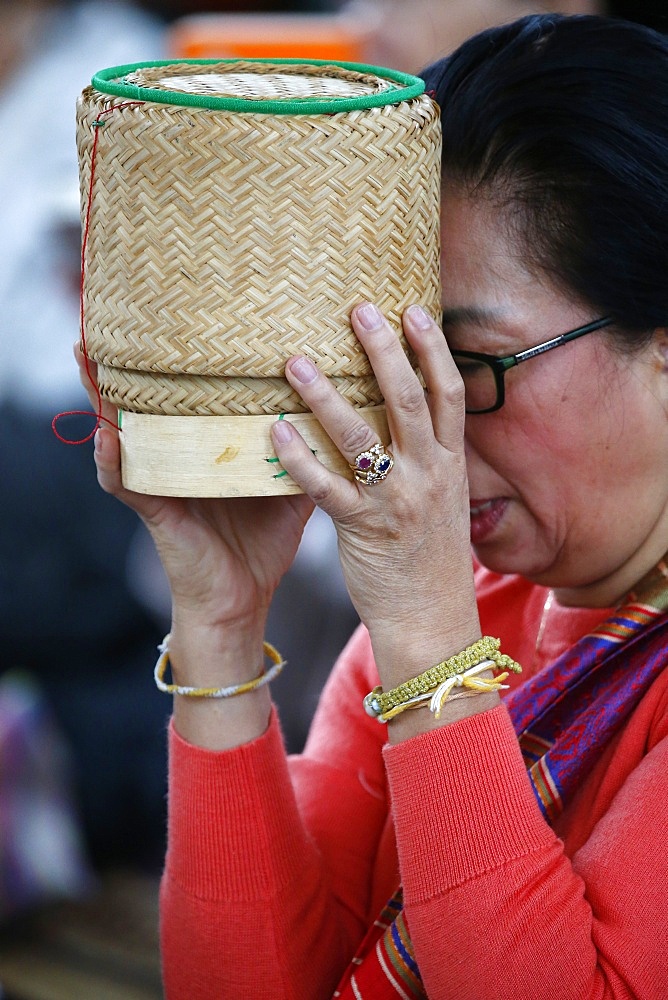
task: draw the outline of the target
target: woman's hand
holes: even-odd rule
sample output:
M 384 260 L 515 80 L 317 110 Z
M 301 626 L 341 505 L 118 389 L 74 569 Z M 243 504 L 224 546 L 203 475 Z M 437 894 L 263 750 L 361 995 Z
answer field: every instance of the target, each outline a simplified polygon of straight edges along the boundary
M 117 413 L 114 407 L 103 401 L 102 415 L 105 419 L 96 433 L 95 456 L 100 486 L 138 512 L 153 537 L 171 585 L 172 597 L 182 613 L 190 613 L 201 625 L 226 625 L 246 620 L 266 611 L 276 586 L 293 559 L 312 506 L 304 496 L 295 496 L 265 499 L 186 499 L 143 495 L 125 490 L 121 481 L 118 433 L 115 429 Z M 97 396 L 86 373 L 86 363 L 81 351 L 76 349 L 82 380 L 93 406 L 97 407 Z M 96 365 L 88 360 L 91 376 L 96 377 Z
M 371 363 L 385 399 L 391 442 L 380 442 L 394 457 L 394 466 L 385 480 L 368 486 L 331 473 L 321 465 L 286 419 L 273 426 L 273 442 L 283 468 L 335 522 L 344 574 L 354 606 L 369 629 L 384 688 L 400 682 L 467 646 L 480 636 L 473 581 L 466 468 L 464 450 L 464 388 L 440 329 L 418 306 L 406 311 L 403 322 L 406 337 L 414 352 L 426 386 L 426 394 L 403 351 L 399 339 L 374 306 L 365 303 L 353 310 L 352 323 Z M 348 404 L 306 358 L 291 358 L 285 376 L 310 407 L 349 463 L 361 452 L 379 442 L 358 411 Z
M 258 674 L 262 663 L 262 642 L 267 611 L 277 584 L 294 559 L 304 527 L 314 507 L 308 497 L 301 495 L 269 498 L 187 499 L 143 495 L 126 490 L 121 483 L 120 454 L 116 409 L 104 401 L 102 411 L 103 418 L 95 437 L 95 458 L 100 485 L 138 513 L 152 535 L 170 583 L 172 598 L 171 662 L 177 682 L 191 686 L 225 686 L 245 681 Z M 226 746 L 255 736 L 256 725 L 237 733 L 230 723 L 230 715 L 242 722 L 251 703 L 262 700 L 265 726 L 268 702 L 264 688 L 255 694 L 233 699 L 223 706 L 191 699 L 177 699 L 178 712 L 189 716 L 226 712 Z M 96 379 L 96 364 L 85 359 L 77 344 L 75 351 L 82 382 L 96 411 L 99 399 L 87 372 Z M 212 745 L 209 737 L 186 722 L 179 727 L 183 735 L 205 745 Z

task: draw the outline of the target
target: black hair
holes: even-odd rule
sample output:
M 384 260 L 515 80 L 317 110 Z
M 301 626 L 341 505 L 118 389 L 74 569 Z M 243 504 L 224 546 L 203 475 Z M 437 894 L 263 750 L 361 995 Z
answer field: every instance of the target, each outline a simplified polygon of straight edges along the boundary
M 643 24 L 662 32 L 668 32 L 668 14 L 666 13 L 665 0 L 607 0 L 604 6 L 604 11 L 607 16 L 622 18 L 636 23 Z
M 646 332 L 668 325 L 668 39 L 646 27 L 615 19 L 547 14 L 530 16 L 472 37 L 448 57 L 430 66 L 423 74 L 427 89 L 441 106 L 443 129 L 443 177 L 475 195 L 490 198 L 503 210 L 529 271 L 542 274 L 602 315 L 611 315 L 629 345 L 647 342 Z

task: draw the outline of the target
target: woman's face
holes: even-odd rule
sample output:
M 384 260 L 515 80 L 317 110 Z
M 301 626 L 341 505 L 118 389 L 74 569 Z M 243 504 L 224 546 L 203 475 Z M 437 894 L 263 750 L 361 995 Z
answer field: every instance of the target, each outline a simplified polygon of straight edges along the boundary
M 499 573 L 518 573 L 535 582 L 555 588 L 562 603 L 601 606 L 611 605 L 662 557 L 668 545 L 668 351 L 665 331 L 658 331 L 651 346 L 634 356 L 613 348 L 604 329 L 526 361 L 506 373 L 506 402 L 498 412 L 466 416 L 466 438 L 473 548 L 480 562 Z M 598 318 L 586 305 L 572 300 L 545 281 L 538 280 L 526 270 L 505 233 L 502 219 L 491 204 L 451 193 L 444 198 L 442 236 L 443 306 L 453 319 L 444 330 L 451 348 L 500 355 L 514 354 Z

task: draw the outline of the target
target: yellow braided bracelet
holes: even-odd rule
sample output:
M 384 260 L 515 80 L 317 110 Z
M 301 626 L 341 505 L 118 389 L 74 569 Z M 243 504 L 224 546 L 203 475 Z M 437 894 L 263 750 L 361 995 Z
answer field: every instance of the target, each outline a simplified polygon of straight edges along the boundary
M 485 660 L 461 674 L 454 675 L 446 680 L 436 689 L 417 696 L 392 708 L 378 717 L 379 722 L 388 722 L 406 710 L 424 707 L 428 707 L 436 719 L 440 718 L 444 703 L 462 698 L 507 689 L 508 685 L 502 683 L 509 676 L 507 671 L 492 677 L 482 677 L 478 675 L 490 670 L 494 665 L 493 661 Z M 467 690 L 452 694 L 453 689 L 461 687 Z
M 439 718 L 445 700 L 464 696 L 464 692 L 451 694 L 454 687 L 468 688 L 467 695 L 496 691 L 506 686 L 501 683 L 508 677 L 508 672 L 521 673 L 521 666 L 505 654 L 500 653 L 500 639 L 484 636 L 467 648 L 387 692 L 383 692 L 382 687 L 377 686 L 366 696 L 363 703 L 366 713 L 384 723 L 407 709 L 422 707 L 428 703 L 431 711 Z M 489 669 L 498 669 L 504 671 L 500 676 L 489 678 L 478 676 Z
M 169 662 L 169 634 L 158 647 L 160 655 L 156 663 L 154 671 L 154 678 L 157 686 L 162 692 L 195 698 L 229 698 L 251 692 L 274 680 L 278 676 L 285 665 L 280 653 L 268 642 L 263 643 L 264 654 L 272 661 L 272 666 L 249 681 L 227 687 L 215 688 L 200 688 L 184 686 L 165 682 L 164 678 Z
M 424 694 L 419 695 L 391 709 L 386 713 L 375 717 L 382 723 L 388 722 L 404 711 L 428 707 L 433 711 L 432 706 L 436 692 L 431 691 Z M 447 702 L 475 696 L 483 692 L 479 690 L 471 689 L 447 694 Z M 493 680 L 503 680 L 508 674 L 503 674 Z M 508 685 L 499 684 L 499 688 L 504 688 Z M 485 670 L 489 670 L 489 666 L 485 666 Z M 440 718 L 440 709 L 437 716 Z

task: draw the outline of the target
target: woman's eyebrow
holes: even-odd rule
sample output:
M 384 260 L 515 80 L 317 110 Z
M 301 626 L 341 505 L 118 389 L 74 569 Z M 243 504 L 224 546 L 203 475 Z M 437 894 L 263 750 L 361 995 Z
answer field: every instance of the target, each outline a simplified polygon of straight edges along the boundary
M 480 326 L 484 326 L 494 322 L 498 322 L 502 317 L 500 310 L 489 309 L 473 306 L 471 307 L 456 307 L 442 310 L 442 321 L 444 326 L 450 326 L 458 324 L 468 324 Z

